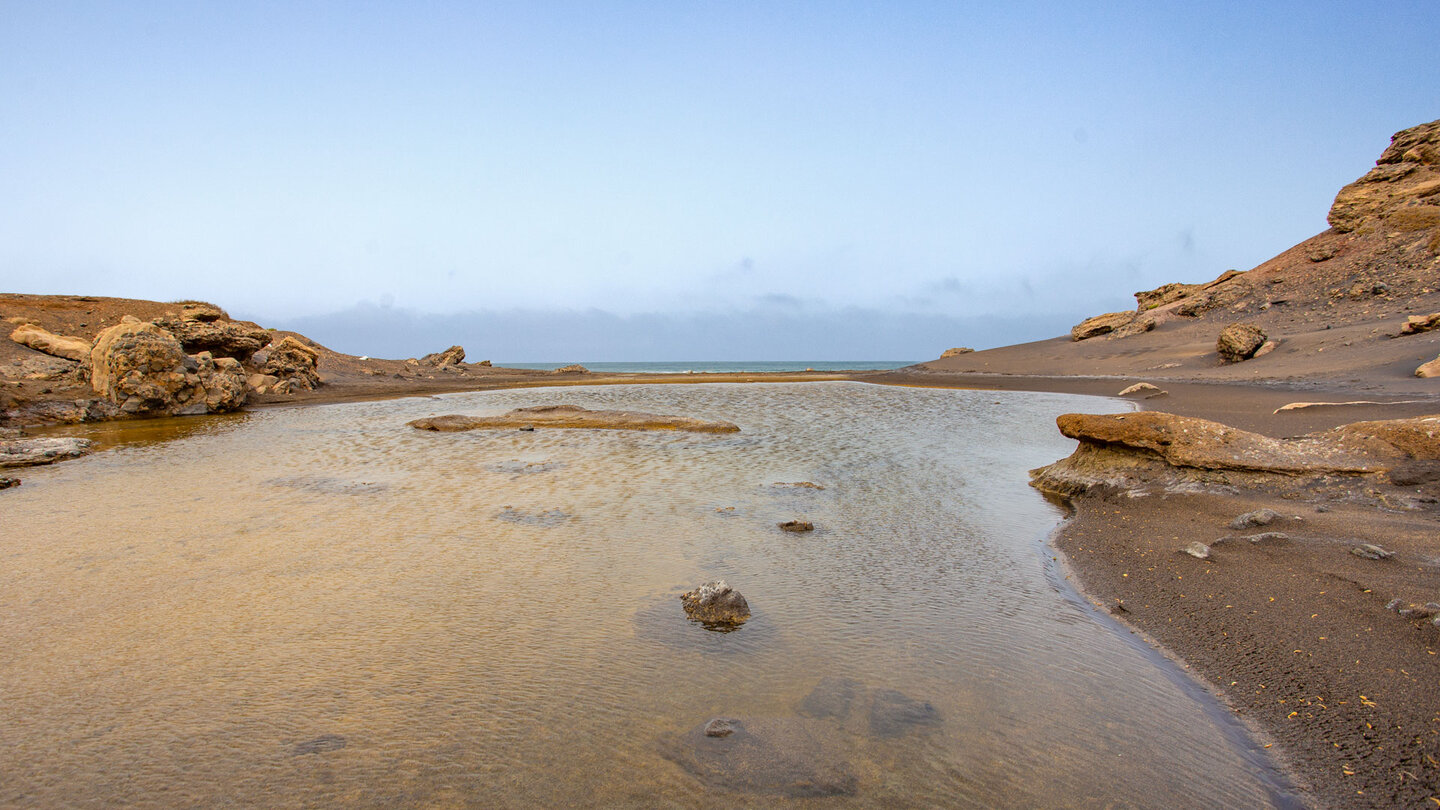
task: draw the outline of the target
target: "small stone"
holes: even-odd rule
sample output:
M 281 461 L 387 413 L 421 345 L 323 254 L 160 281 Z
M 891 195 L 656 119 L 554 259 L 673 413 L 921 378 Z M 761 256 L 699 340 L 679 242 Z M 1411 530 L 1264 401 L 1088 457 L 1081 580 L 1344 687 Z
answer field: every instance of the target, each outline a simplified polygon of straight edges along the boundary
M 1402 603 L 1401 599 L 1395 598 L 1386 604 L 1385 609 L 1391 611 L 1397 611 Z
M 1356 546 L 1352 547 L 1351 552 L 1354 556 L 1375 560 L 1381 560 L 1393 557 L 1394 553 L 1374 544 L 1364 543 Z
M 1288 542 L 1290 538 L 1287 534 L 1280 532 L 1266 532 L 1248 536 L 1247 539 L 1250 543 L 1255 544 L 1274 542 Z
M 1268 525 L 1279 517 L 1278 512 L 1265 508 L 1245 513 L 1238 516 L 1230 522 L 1229 528 L 1237 530 L 1248 528 Z
M 739 721 L 725 718 L 716 718 L 709 721 L 704 728 L 704 734 L 708 737 L 717 737 L 721 738 L 729 736 L 735 732 Z
M 1210 558 L 1210 548 L 1204 544 L 1198 541 L 1193 541 L 1184 547 L 1181 551 L 1198 559 L 1204 560 Z
M 807 521 L 795 520 L 778 523 L 780 529 L 787 532 L 798 533 L 811 532 L 814 528 L 813 524 Z

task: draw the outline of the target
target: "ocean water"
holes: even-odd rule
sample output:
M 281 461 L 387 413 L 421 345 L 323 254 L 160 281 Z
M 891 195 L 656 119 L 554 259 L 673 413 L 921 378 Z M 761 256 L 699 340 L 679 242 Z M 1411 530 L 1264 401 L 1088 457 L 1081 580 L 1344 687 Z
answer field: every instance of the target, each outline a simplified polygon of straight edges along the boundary
M 25 473 L 23 486 L 0 493 L 0 799 L 5 807 L 653 807 L 778 808 L 1267 807 L 1293 804 L 1261 750 L 1184 674 L 1100 616 L 1071 590 L 1044 540 L 1063 513 L 1027 486 L 1025 470 L 1068 454 L 1074 445 L 1053 429 L 1056 414 L 1097 405 L 1082 397 L 817 383 L 531 389 L 263 411 L 225 418 L 104 426 L 109 452 Z M 409 429 L 407 420 L 444 413 L 494 414 L 519 406 L 560 402 L 735 421 L 739 434 L 537 430 L 437 434 Z M 677 595 L 719 577 L 744 593 L 755 615 L 735 632 L 719 633 L 687 620 Z M 701 728 L 724 717 L 741 730 L 729 738 L 706 737 Z M 810 520 L 811 534 L 782 533 L 778 522 Z
M 890 370 L 912 365 L 920 361 L 870 361 L 848 360 L 844 361 L 677 361 L 655 362 L 583 362 L 579 363 L 593 372 L 626 373 L 730 373 L 816 371 Z M 497 362 L 496 365 L 512 368 L 550 370 L 572 364 L 569 362 L 545 363 L 513 363 Z

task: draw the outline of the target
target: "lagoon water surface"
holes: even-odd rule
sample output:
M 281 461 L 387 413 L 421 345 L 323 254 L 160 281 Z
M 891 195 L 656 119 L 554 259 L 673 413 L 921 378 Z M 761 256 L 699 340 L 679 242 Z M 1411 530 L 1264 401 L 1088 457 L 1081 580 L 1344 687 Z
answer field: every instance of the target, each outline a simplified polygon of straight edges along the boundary
M 1067 455 L 1074 446 L 1053 428 L 1057 413 L 1124 406 L 1076 397 L 826 383 L 533 389 L 259 412 L 178 427 L 180 437 L 156 443 L 157 424 L 102 429 L 115 450 L 26 473 L 23 486 L 0 494 L 0 805 L 26 807 L 194 806 L 521 807 L 1259 807 L 1289 804 L 1267 763 L 1194 685 L 1076 599 L 1043 543 L 1062 513 L 1026 486 L 1026 470 Z M 429 433 L 406 428 L 407 420 L 442 413 L 485 414 L 555 402 L 723 419 L 742 426 L 735 435 L 584 431 Z M 719 633 L 687 621 L 676 595 L 718 577 L 745 593 L 755 616 L 737 632 Z M 742 770 L 704 750 L 703 723 L 732 717 L 753 746 Z M 799 517 L 816 524 L 812 534 L 784 534 L 775 524 Z

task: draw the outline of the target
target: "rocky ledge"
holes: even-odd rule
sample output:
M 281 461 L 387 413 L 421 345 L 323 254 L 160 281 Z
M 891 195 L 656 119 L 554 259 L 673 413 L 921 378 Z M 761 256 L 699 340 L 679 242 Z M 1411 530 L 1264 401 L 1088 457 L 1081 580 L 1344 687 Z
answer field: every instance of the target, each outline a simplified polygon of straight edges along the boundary
M 1321 494 L 1328 489 L 1342 489 L 1351 496 L 1405 505 L 1412 501 L 1435 502 L 1440 492 L 1440 416 L 1359 422 L 1295 438 L 1277 439 L 1201 419 L 1160 412 L 1144 412 L 1115 415 L 1064 414 L 1056 420 L 1061 433 L 1080 442 L 1071 457 L 1031 471 L 1032 487 L 1061 496 L 1124 491 L 1139 495 L 1153 491 L 1235 490 L 1262 486 Z M 1405 489 L 1388 495 L 1375 488 L 1388 485 Z
M 478 417 L 453 414 L 419 419 L 407 423 L 413 428 L 432 431 L 453 432 L 481 429 L 527 429 L 550 428 L 636 430 L 659 431 L 667 430 L 708 433 L 732 433 L 741 430 L 735 424 L 723 421 L 710 421 L 687 417 L 626 411 L 592 410 L 572 405 L 545 405 L 514 409 L 500 416 Z

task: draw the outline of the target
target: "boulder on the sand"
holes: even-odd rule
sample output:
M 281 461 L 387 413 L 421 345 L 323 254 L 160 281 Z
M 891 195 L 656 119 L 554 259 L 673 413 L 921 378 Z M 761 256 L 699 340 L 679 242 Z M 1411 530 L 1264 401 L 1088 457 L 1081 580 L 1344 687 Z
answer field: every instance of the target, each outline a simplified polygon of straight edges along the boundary
M 5 440 L 0 440 L 0 468 L 8 468 L 36 466 L 85 455 L 91 452 L 95 443 L 84 438 L 62 437 L 46 437 Z
M 1367 543 L 1363 543 L 1351 548 L 1351 554 L 1358 557 L 1375 560 L 1386 560 L 1394 557 L 1394 552 L 1388 550 L 1378 545 Z
M 1217 351 L 1224 361 L 1232 363 L 1244 361 L 1253 357 L 1266 341 L 1266 333 L 1254 325 L 1242 323 L 1233 323 L 1226 327 L 1220 334 L 1217 341 Z
M 439 367 L 443 366 L 456 365 L 463 363 L 466 355 L 465 351 L 461 345 L 454 345 L 441 352 L 428 354 L 419 359 L 421 364 Z
M 826 729 L 815 721 L 793 718 L 716 718 L 699 725 L 682 734 L 662 737 L 661 753 L 710 788 L 748 793 L 794 798 L 852 795 L 856 791 L 858 780 L 838 751 L 827 743 Z
M 446 432 L 452 432 L 479 429 L 521 429 L 548 428 L 645 430 L 650 431 L 669 430 L 711 433 L 739 432 L 738 426 L 725 421 L 709 421 L 686 417 L 660 415 L 641 412 L 593 410 L 571 405 L 546 405 L 515 409 L 501 416 L 474 417 L 453 414 L 414 420 L 407 424 L 416 429 Z
M 267 354 L 264 372 L 279 379 L 277 386 L 283 384 L 287 392 L 295 390 L 313 390 L 321 384 L 317 370 L 319 357 L 317 350 L 291 336 L 286 336 L 279 341 L 271 343 L 266 350 Z
M 1065 497 L 1091 491 L 1112 491 L 1151 487 L 1244 486 L 1265 482 L 1276 486 L 1298 488 L 1321 477 L 1380 477 L 1390 471 L 1440 463 L 1440 416 L 1355 423 L 1293 439 L 1276 439 L 1205 420 L 1157 412 L 1110 415 L 1066 414 L 1056 419 L 1061 433 L 1080 442 L 1072 456 L 1031 472 L 1033 487 Z
M 254 355 L 271 341 L 273 335 L 269 330 L 252 323 L 223 320 L 204 320 L 189 318 L 157 317 L 152 322 L 174 335 L 187 353 L 194 354 L 209 351 L 213 357 L 234 358 L 242 362 L 249 362 Z
M 1179 550 L 1188 555 L 1201 560 L 1206 560 L 1210 558 L 1211 554 L 1210 548 L 1205 544 L 1198 541 L 1192 541 Z
M 578 364 L 573 364 L 557 368 L 550 372 L 552 374 L 561 374 L 572 373 L 589 374 L 589 370 L 582 365 Z
M 1440 377 L 1440 355 L 1437 358 L 1421 365 L 1417 367 L 1414 373 L 1416 377 L 1423 378 L 1431 378 Z
M 1263 508 L 1239 515 L 1228 524 L 1231 529 L 1237 530 L 1268 525 L 1276 520 L 1280 516 L 1274 510 Z
M 704 584 L 699 587 L 680 596 L 684 610 L 690 619 L 707 624 L 728 625 L 741 625 L 752 615 L 746 599 L 723 580 L 716 580 Z
M 1110 333 L 1128 324 L 1136 318 L 1136 312 L 1117 312 L 1095 316 L 1087 319 L 1072 328 L 1070 333 L 1072 341 L 1080 341 Z
M 972 348 L 966 347 L 958 347 L 954 348 L 949 348 L 943 352 L 940 359 L 972 353 L 976 350 Z
M 186 415 L 235 410 L 245 402 L 245 374 L 238 361 L 228 357 L 217 361 L 207 353 L 187 357 L 175 336 L 156 325 L 130 318 L 98 334 L 90 357 L 91 383 L 94 390 L 128 414 L 165 414 Z
M 803 533 L 813 531 L 814 527 L 811 522 L 799 520 L 792 520 L 779 523 L 778 526 L 782 531 L 793 533 Z
M 1427 315 L 1409 316 L 1400 329 L 1400 335 L 1407 335 L 1424 333 L 1440 327 L 1440 312 L 1435 312 Z
M 74 361 L 86 361 L 93 347 L 90 341 L 78 337 L 58 335 L 50 332 L 35 324 L 22 324 L 11 333 L 11 340 L 46 354 Z

